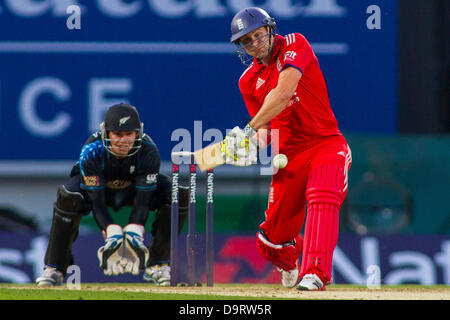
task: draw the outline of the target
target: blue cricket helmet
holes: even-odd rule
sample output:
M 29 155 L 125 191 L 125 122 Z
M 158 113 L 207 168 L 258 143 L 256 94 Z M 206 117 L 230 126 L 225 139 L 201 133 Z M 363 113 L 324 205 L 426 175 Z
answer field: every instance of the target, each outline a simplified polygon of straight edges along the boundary
M 248 33 L 261 27 L 266 26 L 273 30 L 276 26 L 275 19 L 271 17 L 266 11 L 260 8 L 254 7 L 249 7 L 242 10 L 236 13 L 232 20 L 231 25 L 231 33 L 232 35 L 230 41 L 236 44 L 241 37 Z

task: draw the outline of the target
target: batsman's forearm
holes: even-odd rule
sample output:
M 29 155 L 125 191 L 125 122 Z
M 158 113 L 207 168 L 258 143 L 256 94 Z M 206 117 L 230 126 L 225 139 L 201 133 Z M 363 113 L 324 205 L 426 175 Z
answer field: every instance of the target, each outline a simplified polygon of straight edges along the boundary
M 271 134 L 267 127 L 268 126 L 266 126 L 259 129 L 258 129 L 257 133 L 254 137 L 258 142 L 258 146 L 261 150 L 266 148 L 267 146 L 271 144 Z
M 292 95 L 284 93 L 279 90 L 274 89 L 267 97 L 263 105 L 259 111 L 253 119 L 248 123 L 256 130 L 266 127 L 268 123 L 282 111 L 287 105 Z
M 294 94 L 302 75 L 302 73 L 297 69 L 289 66 L 280 73 L 277 86 L 267 95 L 263 104 L 259 111 L 249 124 L 256 130 L 260 129 L 286 108 L 290 100 Z

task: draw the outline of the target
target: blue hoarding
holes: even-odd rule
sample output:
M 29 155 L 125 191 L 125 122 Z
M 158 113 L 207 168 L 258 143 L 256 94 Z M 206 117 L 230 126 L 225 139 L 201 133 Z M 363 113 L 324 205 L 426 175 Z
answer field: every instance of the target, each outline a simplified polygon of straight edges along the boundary
M 334 283 L 341 284 L 347 283 L 371 286 L 380 285 L 418 284 L 426 285 L 450 284 L 450 240 L 448 236 L 384 235 L 363 237 L 347 234 L 341 234 L 334 254 L 333 265 L 333 275 Z M 280 275 L 272 264 L 261 257 L 258 252 L 254 235 L 244 234 L 219 234 L 215 236 L 214 273 L 215 283 L 280 283 Z M 44 258 L 48 240 L 46 235 L 30 233 L 13 233 L 1 232 L 0 237 L 0 282 L 31 283 L 43 272 Z M 82 283 L 97 282 L 125 282 L 134 283 L 143 282 L 142 273 L 138 276 L 127 274 L 115 277 L 105 276 L 99 266 L 95 250 L 104 244 L 100 232 L 96 234 L 80 234 L 73 246 L 73 252 L 76 268 L 71 268 L 66 281 L 76 278 Z M 204 233 L 197 236 L 196 268 L 197 278 L 205 281 L 205 242 Z M 180 237 L 179 246 L 179 259 L 181 267 L 186 265 L 185 237 Z M 179 268 L 180 272 L 178 281 L 186 281 L 186 268 Z M 151 241 L 147 237 L 146 244 Z
M 201 121 L 202 133 L 211 127 L 223 131 L 236 125 L 244 125 L 249 119 L 237 86 L 237 81 L 245 68 L 234 53 L 235 47 L 229 43 L 229 25 L 233 14 L 243 7 L 257 5 L 265 8 L 276 18 L 279 34 L 299 32 L 305 35 L 314 48 L 327 82 L 332 108 L 343 132 L 368 132 L 395 133 L 397 129 L 397 63 L 396 54 L 397 8 L 396 1 L 378 0 L 380 29 L 372 29 L 367 26 L 375 11 L 367 10 L 375 1 L 305 0 L 301 1 L 281 0 L 252 1 L 222 0 L 125 0 L 60 0 L 0 0 L 0 136 L 5 145 L 0 152 L 0 160 L 72 160 L 77 158 L 81 145 L 90 134 L 97 129 L 107 107 L 115 102 L 124 101 L 136 105 L 140 111 L 145 131 L 155 139 L 164 160 L 170 159 L 170 150 L 179 140 L 171 134 L 181 128 L 194 134 L 194 121 Z

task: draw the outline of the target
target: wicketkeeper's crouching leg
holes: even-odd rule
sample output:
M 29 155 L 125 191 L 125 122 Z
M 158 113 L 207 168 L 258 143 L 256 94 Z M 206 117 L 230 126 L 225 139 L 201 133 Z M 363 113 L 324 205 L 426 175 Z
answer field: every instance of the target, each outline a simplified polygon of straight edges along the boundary
M 43 274 L 35 280 L 38 286 L 44 286 L 61 285 L 69 265 L 73 264 L 72 245 L 78 234 L 78 228 L 82 217 L 90 211 L 83 195 L 79 192 L 70 191 L 62 184 L 57 191 L 57 199 L 54 205 L 53 216 L 48 245 L 45 256 L 44 262 L 46 266 Z

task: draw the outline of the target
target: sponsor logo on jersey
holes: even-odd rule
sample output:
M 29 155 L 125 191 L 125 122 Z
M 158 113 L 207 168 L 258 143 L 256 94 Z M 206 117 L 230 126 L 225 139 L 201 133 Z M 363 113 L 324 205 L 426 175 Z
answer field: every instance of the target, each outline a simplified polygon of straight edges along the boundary
M 294 61 L 297 54 L 295 51 L 287 51 L 284 55 L 284 61 Z
M 256 84 L 256 90 L 258 90 L 265 82 L 265 80 L 261 78 L 258 77 Z
M 148 174 L 146 177 L 146 183 L 149 184 L 153 184 L 157 182 L 158 175 L 157 173 L 155 174 Z
M 114 181 L 110 181 L 106 182 L 106 187 L 110 189 L 124 189 L 128 187 L 132 184 L 132 182 L 127 180 L 112 180 Z
M 269 203 L 273 203 L 274 201 L 274 189 L 275 188 L 271 187 L 269 193 L 268 201 Z
M 100 186 L 100 180 L 99 176 L 83 176 L 83 180 L 85 185 L 89 187 L 96 187 Z
M 294 92 L 293 96 L 292 97 L 288 103 L 287 106 L 288 107 L 292 106 L 294 104 L 299 102 L 300 100 L 298 96 L 297 97 L 297 92 Z

